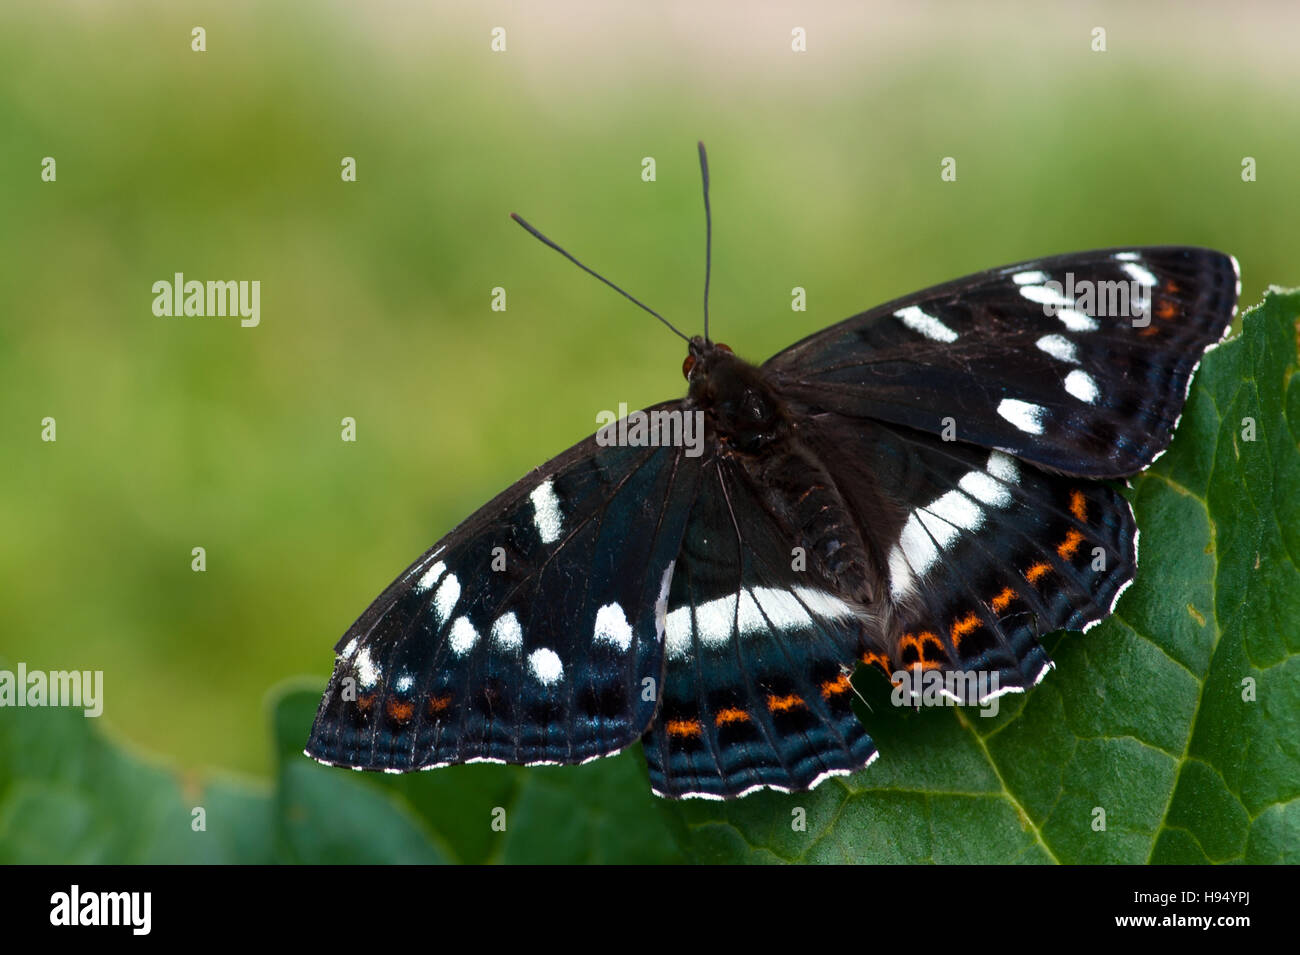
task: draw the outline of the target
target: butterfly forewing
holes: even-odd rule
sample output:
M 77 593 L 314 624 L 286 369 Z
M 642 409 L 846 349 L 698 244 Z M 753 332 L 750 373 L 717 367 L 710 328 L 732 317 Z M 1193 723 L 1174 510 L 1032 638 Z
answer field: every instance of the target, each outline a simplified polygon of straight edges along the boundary
M 471 517 L 400 576 L 339 641 L 337 662 L 309 740 L 307 754 L 328 763 L 400 771 L 474 760 L 573 763 L 614 752 L 638 738 L 655 714 L 662 668 L 662 633 L 671 573 L 695 491 L 699 462 L 674 448 L 600 447 L 592 438 L 534 472 Z
M 808 406 L 858 418 L 880 419 L 991 448 L 999 448 L 1052 469 L 1092 477 L 1123 476 L 1147 466 L 1167 445 L 1180 415 L 1192 374 L 1204 351 L 1224 336 L 1234 313 L 1240 283 L 1234 259 L 1213 250 L 1179 247 L 1105 250 L 1052 257 L 972 275 L 877 307 L 813 335 L 776 355 L 764 365 L 784 393 Z

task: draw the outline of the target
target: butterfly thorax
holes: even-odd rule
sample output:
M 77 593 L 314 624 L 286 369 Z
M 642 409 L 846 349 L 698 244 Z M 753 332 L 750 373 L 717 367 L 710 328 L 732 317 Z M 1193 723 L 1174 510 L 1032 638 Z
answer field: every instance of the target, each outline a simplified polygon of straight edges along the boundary
M 773 514 L 785 515 L 792 563 L 843 596 L 866 605 L 881 591 L 862 534 L 834 481 L 814 452 L 801 440 L 787 404 L 772 387 L 763 371 L 733 354 L 729 346 L 693 339 L 684 369 L 690 384 L 688 402 L 706 413 L 706 432 L 712 434 L 719 455 L 741 469 Z

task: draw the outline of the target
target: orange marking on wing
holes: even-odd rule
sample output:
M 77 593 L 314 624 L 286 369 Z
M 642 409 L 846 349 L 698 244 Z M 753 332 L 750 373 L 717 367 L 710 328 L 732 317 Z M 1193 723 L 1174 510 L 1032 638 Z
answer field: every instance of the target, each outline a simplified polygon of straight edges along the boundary
M 785 712 L 796 708 L 803 707 L 806 705 L 802 697 L 796 694 L 787 695 L 779 697 L 774 695 L 769 695 L 767 699 L 767 706 L 771 712 Z
M 932 632 L 924 631 L 918 635 L 906 634 L 900 639 L 900 649 L 909 646 L 915 647 L 918 659 L 909 666 L 913 669 L 919 667 L 924 670 L 941 667 L 941 663 L 933 660 L 927 659 L 924 650 L 924 643 L 928 640 L 940 645 L 938 639 Z M 900 651 L 900 663 L 903 656 Z
M 1155 310 L 1156 317 L 1163 320 L 1167 320 L 1172 318 L 1179 312 L 1174 303 L 1168 300 L 1161 300 Z
M 952 625 L 950 635 L 955 648 L 959 648 L 961 640 L 965 635 L 982 625 L 976 613 L 972 611 L 963 618 Z
M 428 709 L 431 714 L 439 713 L 449 709 L 451 702 L 451 695 L 445 695 L 438 697 L 430 697 L 428 704 Z
M 1168 279 L 1164 286 L 1165 291 L 1172 294 L 1180 291 L 1180 286 L 1171 279 Z
M 715 718 L 715 724 L 719 727 L 733 723 L 744 722 L 748 722 L 750 718 L 749 714 L 744 710 L 737 708 L 728 708 L 718 712 Z
M 685 737 L 697 737 L 702 735 L 702 726 L 698 720 L 670 720 L 666 722 L 665 727 L 670 736 Z
M 414 711 L 413 704 L 390 697 L 386 704 L 386 713 L 393 719 L 400 722 L 404 722 L 410 719 Z
M 1074 517 L 1081 522 L 1087 523 L 1087 502 L 1086 497 L 1082 491 L 1076 489 L 1071 492 L 1070 501 L 1070 510 Z
M 1057 551 L 1058 555 L 1067 560 L 1072 559 L 1080 544 L 1083 540 L 1083 535 L 1076 530 L 1071 529 L 1067 534 L 1066 539 L 1058 546 Z
M 876 652 L 864 652 L 861 657 L 862 662 L 867 665 L 875 665 L 884 672 L 888 677 L 891 673 L 888 659 L 884 654 Z
M 821 690 L 823 697 L 827 698 L 847 692 L 851 688 L 850 677 L 846 674 L 841 674 L 836 680 L 826 681 L 821 684 Z
M 1027 570 L 1025 575 L 1027 580 L 1032 584 L 1037 582 L 1040 578 L 1051 570 L 1050 564 L 1039 562 L 1033 565 Z
M 359 696 L 356 701 L 357 706 L 362 712 L 367 712 L 373 704 L 377 695 L 372 693 Z
M 1015 599 L 1016 595 L 1015 591 L 1008 587 L 1004 589 L 992 599 L 991 606 L 994 611 L 999 613 L 1003 610 Z
M 1159 333 L 1159 328 L 1155 325 L 1151 324 L 1140 330 L 1139 334 L 1145 337 L 1149 337 Z

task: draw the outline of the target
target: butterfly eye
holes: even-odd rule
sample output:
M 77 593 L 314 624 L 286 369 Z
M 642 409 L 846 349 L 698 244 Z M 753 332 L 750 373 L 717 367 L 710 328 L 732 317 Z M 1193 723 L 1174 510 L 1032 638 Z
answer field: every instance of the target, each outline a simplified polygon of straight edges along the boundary
M 690 378 L 690 374 L 694 367 L 696 360 L 693 355 L 688 354 L 684 360 L 682 368 L 683 375 L 688 381 Z

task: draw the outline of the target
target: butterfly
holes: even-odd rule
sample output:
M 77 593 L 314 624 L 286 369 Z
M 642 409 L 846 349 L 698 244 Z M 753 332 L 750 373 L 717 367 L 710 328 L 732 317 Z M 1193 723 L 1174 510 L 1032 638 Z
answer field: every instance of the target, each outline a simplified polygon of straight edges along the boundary
M 532 234 L 664 322 L 687 341 L 686 394 L 610 425 L 536 469 L 490 501 L 407 568 L 344 634 L 305 752 L 326 764 L 399 772 L 481 761 L 534 765 L 584 763 L 642 742 L 652 790 L 665 797 L 730 798 L 763 788 L 795 792 L 869 765 L 878 752 L 852 706 L 854 669 L 862 663 L 895 681 L 932 674 L 939 678 L 990 677 L 956 695 L 965 703 L 1035 686 L 1052 666 L 1040 639 L 1055 629 L 1086 630 L 1107 616 L 1136 573 L 1139 530 L 1116 481 L 1149 465 L 1171 442 L 1198 361 L 1230 328 L 1241 286 L 1236 260 L 1218 251 L 1188 247 L 1132 247 L 1060 255 L 986 271 L 880 305 L 809 336 L 755 366 L 707 334 L 711 219 L 707 158 L 699 144 L 707 224 L 704 335 L 690 337 L 515 216 Z

